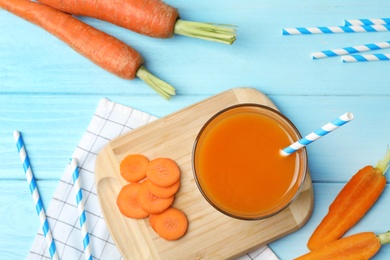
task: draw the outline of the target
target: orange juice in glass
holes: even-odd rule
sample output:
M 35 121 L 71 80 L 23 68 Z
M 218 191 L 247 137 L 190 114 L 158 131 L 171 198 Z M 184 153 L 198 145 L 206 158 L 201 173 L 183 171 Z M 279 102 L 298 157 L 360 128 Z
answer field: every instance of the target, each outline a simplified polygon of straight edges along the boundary
M 229 216 L 240 219 L 249 220 L 262 219 L 276 214 L 286 208 L 298 195 L 307 171 L 307 155 L 305 147 L 288 156 L 281 156 L 279 150 L 300 139 L 301 136 L 295 126 L 281 113 L 271 108 L 256 104 L 241 104 L 224 109 L 212 117 L 203 127 L 197 137 L 194 145 L 192 157 L 194 176 L 200 191 L 207 201 L 219 211 Z

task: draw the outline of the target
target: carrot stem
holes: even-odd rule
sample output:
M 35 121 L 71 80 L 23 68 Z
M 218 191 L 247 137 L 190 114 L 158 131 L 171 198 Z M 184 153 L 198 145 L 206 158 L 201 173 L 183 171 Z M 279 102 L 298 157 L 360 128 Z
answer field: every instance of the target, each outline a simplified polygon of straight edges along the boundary
M 379 240 L 382 245 L 385 244 L 389 244 L 390 242 L 390 231 L 389 231 L 385 233 L 383 233 L 378 235 Z
M 148 71 L 144 66 L 140 66 L 136 74 L 136 76 L 140 78 L 154 90 L 164 98 L 168 101 L 170 99 L 172 95 L 175 95 L 175 88 L 155 76 Z
M 174 28 L 174 32 L 181 35 L 217 42 L 232 45 L 236 39 L 236 30 L 233 26 L 227 25 L 223 25 L 208 23 L 196 22 L 181 20 L 177 20 Z
M 383 173 L 381 174 L 385 174 L 389 166 L 390 160 L 390 149 L 388 149 L 383 159 L 378 162 L 375 168 L 380 170 Z

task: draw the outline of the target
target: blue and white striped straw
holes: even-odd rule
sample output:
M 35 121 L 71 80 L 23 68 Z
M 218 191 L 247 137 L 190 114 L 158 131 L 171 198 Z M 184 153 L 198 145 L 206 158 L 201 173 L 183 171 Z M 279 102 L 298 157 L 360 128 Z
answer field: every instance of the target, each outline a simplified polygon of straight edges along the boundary
M 51 259 L 59 259 L 55 244 L 49 225 L 45 212 L 43 205 L 38 189 L 35 178 L 33 174 L 27 153 L 25 147 L 22 137 L 19 131 L 14 131 L 13 135 L 16 142 L 16 146 L 24 169 L 32 197 L 35 204 L 36 212 L 37 212 L 48 247 Z
M 379 61 L 386 61 L 390 60 L 390 53 L 386 53 L 384 54 L 374 54 L 356 55 L 348 55 L 342 56 L 342 62 L 348 63 L 355 62 L 360 62 Z
M 349 47 L 335 49 L 322 51 L 312 53 L 312 58 L 314 59 L 318 59 L 330 57 L 340 56 L 345 55 L 362 52 L 390 48 L 390 41 L 384 41 L 382 42 L 372 43 L 368 44 L 360 45 Z
M 347 123 L 353 119 L 353 114 L 349 112 L 347 112 L 339 117 L 332 121 L 315 131 L 309 134 L 303 138 L 294 143 L 287 147 L 279 151 L 282 156 L 287 156 L 302 148 L 316 140 L 322 137 L 343 125 Z
M 92 260 L 92 254 L 90 242 L 90 238 L 89 234 L 87 230 L 86 213 L 84 206 L 84 204 L 81 186 L 77 160 L 73 158 L 72 157 L 71 164 L 72 175 L 74 183 L 74 187 L 76 194 L 76 199 L 79 216 L 79 222 L 81 229 L 83 239 L 84 253 L 86 259 L 88 260 Z
M 389 31 L 390 29 L 390 25 L 388 24 L 379 25 L 375 24 L 377 25 L 366 25 L 360 26 L 356 25 L 350 26 L 341 26 L 319 27 L 303 27 L 289 28 L 285 28 L 282 30 L 282 34 L 285 35 L 291 35 L 314 34 L 322 34 L 345 33 L 351 33 L 370 32 L 374 32 Z
M 371 18 L 369 19 L 353 19 L 345 20 L 344 23 L 345 26 L 358 25 L 367 25 L 390 24 L 390 18 Z

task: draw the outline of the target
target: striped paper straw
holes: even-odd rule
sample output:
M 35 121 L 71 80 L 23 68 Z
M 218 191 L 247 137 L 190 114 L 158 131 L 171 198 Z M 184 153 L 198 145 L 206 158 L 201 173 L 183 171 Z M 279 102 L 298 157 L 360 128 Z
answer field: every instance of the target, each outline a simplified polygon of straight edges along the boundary
M 374 32 L 389 31 L 390 29 L 390 25 L 386 24 L 382 25 L 366 25 L 360 26 L 356 25 L 350 26 L 341 26 L 319 27 L 303 27 L 289 28 L 285 28 L 282 30 L 282 34 L 284 35 L 288 35 L 311 34 L 322 34 L 345 33 L 349 33 L 370 32 Z
M 49 248 L 49 252 L 52 259 L 59 259 L 58 254 L 56 248 L 45 212 L 43 205 L 33 173 L 31 167 L 22 137 L 19 131 L 14 131 L 13 135 L 16 142 L 16 146 L 24 169 L 32 197 L 35 204 L 36 211 L 38 215 L 47 244 Z
M 390 60 L 390 53 L 385 53 L 387 54 L 374 54 L 356 55 L 350 55 L 342 56 L 342 61 L 348 63 L 355 62 L 359 62 L 378 61 L 385 61 Z
M 361 52 L 376 50 L 390 48 L 390 41 L 383 41 L 385 42 L 372 43 L 363 45 L 359 45 L 355 46 L 336 49 L 317 52 L 312 53 L 312 57 L 313 59 L 317 59 L 331 57 L 345 55 Z
M 79 173 L 77 160 L 74 157 L 71 161 L 72 177 L 73 177 L 75 192 L 76 190 L 76 199 L 79 216 L 79 223 L 81 228 L 83 240 L 84 252 L 85 258 L 88 260 L 92 260 L 92 256 L 90 242 L 90 238 L 89 234 L 87 230 L 86 216 L 86 212 L 85 212 L 83 199 L 81 186 Z
M 356 19 L 344 20 L 344 24 L 345 26 L 358 25 L 373 25 L 378 24 L 390 24 L 390 18 L 373 18 L 369 19 Z
M 287 156 L 300 149 L 331 132 L 336 129 L 352 120 L 353 118 L 353 114 L 349 112 L 347 112 L 339 117 L 332 121 L 315 131 L 309 134 L 303 138 L 294 143 L 287 147 L 279 151 L 282 156 Z

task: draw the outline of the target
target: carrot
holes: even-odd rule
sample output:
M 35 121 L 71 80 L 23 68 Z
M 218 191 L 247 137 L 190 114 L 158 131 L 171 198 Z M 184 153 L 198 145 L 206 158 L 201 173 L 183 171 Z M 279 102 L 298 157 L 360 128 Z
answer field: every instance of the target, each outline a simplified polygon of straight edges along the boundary
M 156 227 L 157 216 L 160 214 L 150 214 L 148 218 L 149 220 L 150 225 L 153 229 L 154 231 Z
M 104 0 L 39 0 L 43 3 L 70 14 L 88 16 L 109 22 L 136 32 L 145 35 L 158 38 L 171 38 L 175 33 L 187 36 L 229 44 L 231 44 L 236 40 L 235 29 L 231 27 L 207 23 L 193 22 L 186 21 L 179 19 L 179 13 L 177 9 L 167 4 L 160 0 L 124 0 L 120 1 Z
M 121 175 L 126 181 L 131 182 L 137 182 L 145 178 L 146 174 L 146 169 L 149 162 L 149 160 L 146 156 L 139 154 L 131 154 L 127 156 L 120 162 L 120 173 Z
M 149 180 L 154 184 L 163 187 L 167 187 L 172 185 L 180 179 L 180 170 L 176 163 L 172 159 L 168 158 L 157 158 L 150 161 L 146 171 L 146 175 Z
M 167 240 L 176 240 L 182 237 L 186 233 L 188 226 L 188 220 L 185 214 L 181 211 L 172 207 L 174 200 L 174 196 L 180 186 L 180 171 L 177 165 L 172 159 L 166 158 L 157 158 L 149 162 L 146 156 L 139 154 L 132 154 L 125 157 L 120 163 L 121 174 L 126 179 L 130 179 L 131 183 L 124 186 L 119 193 L 117 199 L 117 204 L 120 211 L 124 216 L 135 218 L 142 218 L 149 217 L 149 222 L 154 231 L 161 237 Z M 145 172 L 149 171 L 151 177 L 155 179 L 155 183 L 150 182 L 149 178 L 145 178 Z M 162 184 L 170 183 L 174 181 L 171 185 L 161 186 L 154 183 Z M 138 182 L 143 179 L 142 183 Z
M 390 230 L 389 232 L 381 234 L 377 236 L 372 232 L 363 232 L 342 238 L 324 245 L 323 246 L 295 259 L 297 260 L 326 260 L 330 259 L 335 260 L 365 260 L 369 259 L 375 255 L 380 249 L 382 245 L 390 243 Z
M 174 196 L 176 192 L 177 192 L 181 184 L 180 179 L 171 185 L 166 187 L 163 187 L 156 185 L 149 181 L 148 180 L 147 185 L 149 185 L 149 189 L 151 193 L 158 197 L 163 198 L 168 198 Z
M 150 219 L 152 223 L 151 224 L 152 227 L 159 236 L 167 240 L 176 240 L 184 236 L 188 228 L 188 220 L 185 214 L 181 210 L 171 207 L 166 210 L 160 214 L 155 215 L 151 215 Z
M 116 203 L 121 213 L 125 216 L 131 218 L 139 219 L 142 218 L 146 218 L 149 214 L 149 213 L 142 209 L 137 200 L 137 196 L 141 187 L 141 184 L 137 183 L 131 183 L 122 187 L 117 197 Z
M 390 159 L 390 150 L 388 150 L 385 156 L 375 167 L 369 166 L 364 167 L 357 172 L 347 183 L 340 192 L 330 206 L 328 212 L 311 236 L 307 245 L 310 250 L 316 249 L 340 238 L 343 234 L 357 223 L 373 205 L 382 193 L 386 184 L 386 179 L 384 175 L 387 170 Z
M 152 194 L 147 184 L 148 180 L 145 180 L 141 185 L 141 187 L 137 196 L 137 201 L 143 210 L 151 214 L 157 214 L 162 212 L 171 206 L 174 200 L 174 196 L 173 196 L 169 198 L 160 198 Z
M 157 78 L 147 71 L 143 65 L 143 58 L 136 50 L 127 45 L 123 42 L 71 16 L 53 8 L 34 2 L 27 0 L 0 0 L 0 7 L 40 27 L 57 37 L 76 51 L 96 64 L 106 70 L 124 79 L 133 79 L 137 76 L 143 80 L 163 97 L 168 99 L 176 93 L 173 87 Z

